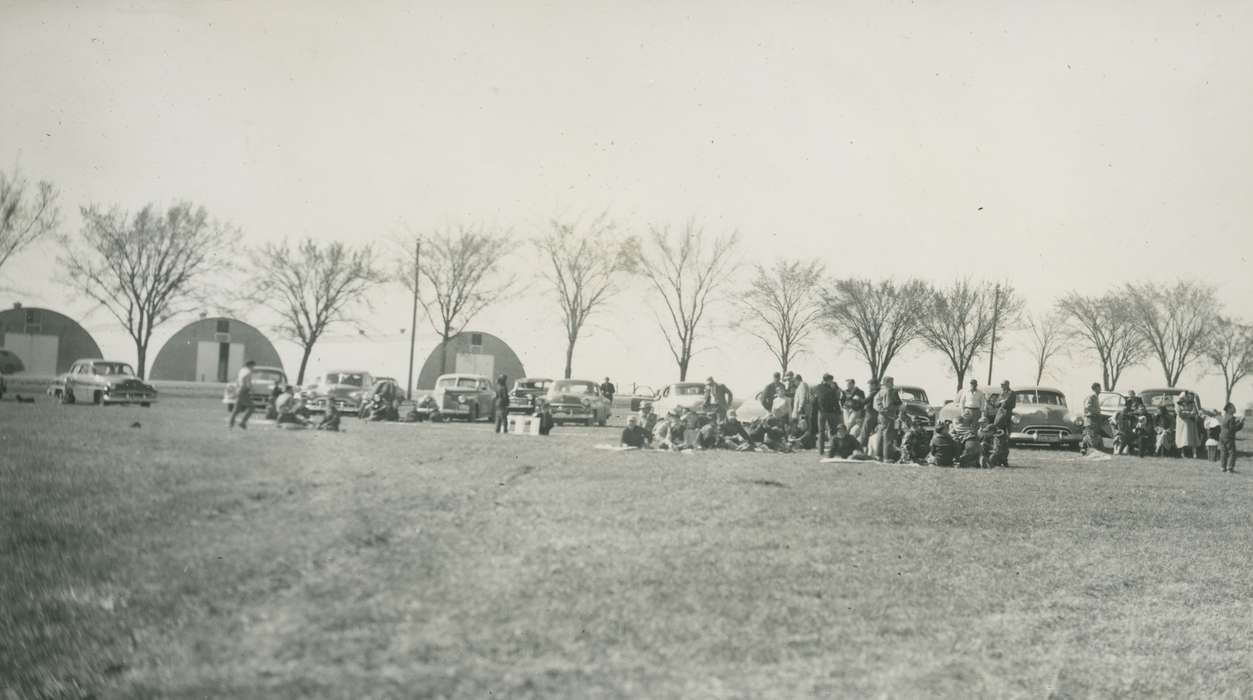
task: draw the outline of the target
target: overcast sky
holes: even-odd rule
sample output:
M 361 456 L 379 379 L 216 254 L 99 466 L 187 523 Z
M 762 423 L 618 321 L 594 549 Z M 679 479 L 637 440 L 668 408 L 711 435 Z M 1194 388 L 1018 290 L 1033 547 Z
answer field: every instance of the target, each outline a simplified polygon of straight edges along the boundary
M 1236 2 L 602 3 L 421 3 L 259 3 L 3 3 L 0 15 L 0 166 L 59 184 L 67 231 L 79 227 L 78 205 L 90 202 L 136 208 L 188 198 L 241 228 L 250 244 L 301 236 L 390 243 L 399 231 L 481 220 L 513 230 L 521 249 L 550 216 L 608 210 L 631 231 L 696 217 L 712 232 L 741 231 L 743 259 L 822 258 L 841 276 L 1010 279 L 1038 310 L 1069 289 L 1092 294 L 1128 280 L 1202 279 L 1216 285 L 1230 312 L 1253 321 L 1249 226 L 1253 216 L 1253 4 Z M 641 285 L 635 285 L 607 311 L 576 352 L 576 374 L 657 385 L 676 376 Z M 315 350 L 312 369 L 355 363 L 404 378 L 409 301 L 395 285 L 374 295 L 374 310 Z M 565 341 L 554 305 L 538 283 L 530 292 L 492 308 L 470 325 L 510 341 L 532 375 L 559 373 Z M 134 349 L 106 315 L 50 281 L 57 247 L 49 240 L 0 269 L 7 296 L 82 318 L 109 356 L 133 359 Z M 769 355 L 751 338 L 715 328 L 693 366 L 693 377 L 717 375 L 741 394 L 756 391 L 771 371 Z M 891 369 L 900 383 L 921 384 L 936 396 L 949 395 L 953 383 L 940 356 L 912 350 Z M 811 379 L 826 370 L 865 379 L 866 367 L 824 335 L 799 365 Z M 1094 357 L 1080 352 L 1048 381 L 1076 395 L 1100 373 Z M 1034 379 L 1028 354 L 1012 339 L 995 372 L 1022 385 Z M 1184 374 L 1210 404 L 1221 399 L 1219 381 L 1197 378 L 1200 365 Z M 1161 371 L 1150 367 L 1128 374 L 1125 387 L 1161 385 Z M 418 333 L 419 361 L 437 342 L 429 326 Z M 291 370 L 299 360 L 294 345 L 278 344 Z M 183 323 L 174 322 L 155 338 L 152 352 Z M 245 317 L 265 329 L 271 321 L 258 311 Z

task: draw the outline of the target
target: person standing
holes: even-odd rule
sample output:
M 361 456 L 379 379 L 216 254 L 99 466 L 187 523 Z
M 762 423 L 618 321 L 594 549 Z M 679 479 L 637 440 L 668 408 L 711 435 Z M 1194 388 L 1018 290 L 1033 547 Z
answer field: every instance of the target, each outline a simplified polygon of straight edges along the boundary
M 841 391 L 835 383 L 832 375 L 828 373 L 823 375 L 821 383 L 815 387 L 813 400 L 816 411 L 815 429 L 817 433 L 817 443 L 819 454 L 823 453 L 828 440 L 833 440 L 838 426 L 842 424 L 841 403 Z
M 877 454 L 880 461 L 886 463 L 892 461 L 892 451 L 896 449 L 898 440 L 897 427 L 902 402 L 894 385 L 894 378 L 889 376 L 884 378 L 882 387 L 876 394 L 875 406 L 879 421 L 881 437 Z
M 708 377 L 706 382 L 705 403 L 706 407 L 713 411 L 719 423 L 725 421 L 729 409 L 733 400 L 733 395 L 729 388 L 718 382 L 712 377 Z
M 1089 449 L 1094 449 L 1098 451 L 1103 451 L 1103 441 L 1102 437 L 1104 420 L 1104 416 L 1101 411 L 1100 398 L 1101 384 L 1094 383 L 1090 386 L 1092 393 L 1085 399 L 1084 410 L 1084 428 L 1083 441 L 1081 445 L 1081 452 L 1086 455 Z
M 773 408 L 774 399 L 780 394 L 781 378 L 780 372 L 774 372 L 771 380 L 766 386 L 761 393 L 761 402 L 764 409 L 769 413 Z
M 1016 395 L 1013 391 L 1008 380 L 1003 380 L 1000 385 L 1001 389 L 1000 398 L 994 424 L 995 430 L 1004 432 L 1003 439 L 996 443 L 999 448 L 996 458 L 999 465 L 1003 467 L 1009 467 L 1009 449 L 1010 441 L 1009 437 L 1012 432 L 1013 424 L 1013 415 L 1016 408 Z
M 955 402 L 963 418 L 963 423 L 970 425 L 976 425 L 986 406 L 986 395 L 978 389 L 978 381 L 972 378 L 969 382 L 969 388 L 958 392 Z
M 1175 434 L 1175 442 L 1181 457 L 1186 449 L 1190 458 L 1200 458 L 1200 447 L 1202 443 L 1198 426 L 1198 418 L 1196 402 L 1191 393 L 1185 390 L 1175 400 L 1174 405 L 1176 417 Z
M 243 417 L 239 422 L 240 429 L 247 429 L 247 422 L 254 412 L 254 408 L 251 395 L 253 380 L 253 369 L 256 363 L 250 359 L 245 362 L 243 367 L 239 371 L 236 381 L 238 389 L 235 402 L 228 423 L 228 430 L 234 428 L 236 423 L 236 417 L 242 413 Z
M 614 398 L 616 394 L 616 387 L 611 381 L 609 377 L 605 377 L 604 381 L 599 388 L 600 392 L 608 402 L 608 408 L 606 418 L 612 415 Z
M 861 426 L 861 420 L 865 402 L 865 393 L 861 388 L 856 386 L 855 379 L 846 379 L 846 386 L 841 395 L 841 408 L 843 412 L 843 421 L 849 433 L 855 436 L 859 434 Z
M 1235 405 L 1229 401 L 1224 407 L 1220 425 L 1219 444 L 1222 468 L 1224 473 L 1235 473 L 1235 462 L 1237 453 L 1236 446 L 1236 434 L 1244 425 L 1244 419 L 1235 417 Z
M 495 409 L 495 433 L 508 433 L 508 418 L 510 401 L 506 375 L 502 374 L 497 378 L 497 383 L 494 401 Z
M 875 402 L 880 386 L 877 379 L 872 378 L 868 382 L 868 390 L 862 413 L 862 425 L 859 438 L 864 447 L 869 447 L 869 441 L 878 428 L 879 422 L 879 417 Z M 867 449 L 868 454 L 873 458 L 877 452 Z

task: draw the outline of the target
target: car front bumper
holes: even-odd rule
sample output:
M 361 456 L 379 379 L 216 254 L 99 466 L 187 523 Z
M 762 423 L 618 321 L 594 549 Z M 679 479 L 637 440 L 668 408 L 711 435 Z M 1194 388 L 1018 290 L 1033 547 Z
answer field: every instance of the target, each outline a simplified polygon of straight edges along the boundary
M 1081 433 L 1069 433 L 1063 434 L 1056 430 L 1042 430 L 1029 432 L 1010 432 L 1010 445 L 1059 445 L 1072 446 L 1080 444 L 1083 438 Z
M 336 409 L 342 413 L 356 413 L 360 410 L 361 402 L 350 398 L 333 398 Z M 329 399 L 326 397 L 315 397 L 306 400 L 304 405 L 306 410 L 313 413 L 318 413 L 325 412 L 327 408 Z
M 123 404 L 146 403 L 154 403 L 157 399 L 156 395 L 139 392 L 121 392 L 119 393 L 105 393 L 101 398 L 101 402 L 105 404 Z
M 569 405 L 555 404 L 550 407 L 554 422 L 571 421 L 584 421 L 595 417 L 595 412 L 589 407 L 579 405 L 575 406 Z

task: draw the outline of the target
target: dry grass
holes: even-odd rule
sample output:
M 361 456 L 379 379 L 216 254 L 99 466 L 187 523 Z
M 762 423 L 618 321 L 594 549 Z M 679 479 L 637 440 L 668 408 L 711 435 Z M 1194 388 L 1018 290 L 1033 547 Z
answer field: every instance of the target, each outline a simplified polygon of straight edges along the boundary
M 1018 451 L 1013 470 L 973 471 L 901 466 L 818 464 L 815 457 L 716 453 L 685 455 L 598 452 L 590 445 L 616 439 L 616 429 L 561 428 L 549 439 L 494 436 L 487 425 L 348 425 L 347 434 L 291 433 L 262 427 L 227 433 L 224 412 L 212 399 L 172 399 L 159 410 L 18 405 L 0 402 L 0 596 L 0 697 L 646 697 L 847 695 L 942 696 L 1245 695 L 1253 692 L 1252 461 L 1233 477 L 1208 462 L 1124 459 L 1087 464 L 1067 453 Z

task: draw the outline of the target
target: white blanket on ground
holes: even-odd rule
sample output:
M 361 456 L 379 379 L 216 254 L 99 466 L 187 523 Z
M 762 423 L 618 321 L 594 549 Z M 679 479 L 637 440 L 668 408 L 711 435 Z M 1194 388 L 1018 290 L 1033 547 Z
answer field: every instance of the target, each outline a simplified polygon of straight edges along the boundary
M 602 444 L 597 444 L 592 447 L 595 449 L 609 451 L 628 451 L 639 450 L 640 448 L 622 445 Z
M 834 457 L 827 457 L 820 460 L 820 463 L 860 463 L 874 460 L 868 458 L 862 459 L 858 459 Z

